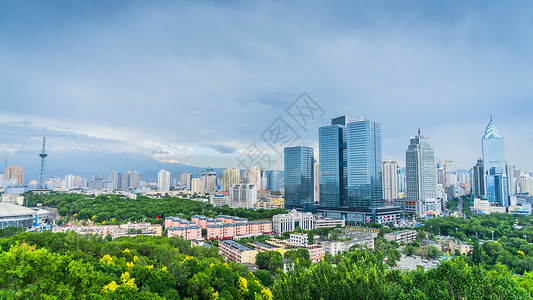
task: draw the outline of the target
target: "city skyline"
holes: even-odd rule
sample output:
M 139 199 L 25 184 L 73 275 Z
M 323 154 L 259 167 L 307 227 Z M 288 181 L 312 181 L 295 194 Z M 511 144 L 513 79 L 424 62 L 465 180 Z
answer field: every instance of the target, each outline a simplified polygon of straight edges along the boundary
M 0 155 L 8 157 L 9 164 L 22 166 L 28 175 L 38 173 L 43 127 L 47 127 L 47 177 L 52 171 L 106 173 L 112 170 L 136 169 L 140 171 L 166 169 L 174 162 L 201 167 L 230 168 L 239 167 L 235 159 L 252 141 L 261 141 L 260 134 L 305 90 L 325 111 L 324 116 L 299 132 L 298 144 L 319 149 L 316 129 L 328 119 L 345 113 L 365 116 L 382 124 L 383 160 L 393 160 L 404 166 L 404 142 L 418 126 L 431 137 L 436 159 L 455 161 L 449 169 L 470 169 L 481 155 L 479 137 L 492 112 L 497 127 L 506 140 L 506 160 L 524 171 L 532 171 L 533 125 L 530 119 L 533 72 L 527 67 L 533 56 L 528 8 L 510 4 L 503 11 L 497 2 L 487 2 L 481 11 L 474 3 L 413 5 L 345 3 L 330 6 L 316 2 L 264 4 L 164 3 L 157 6 L 150 3 L 131 2 L 126 5 L 68 3 L 48 4 L 31 2 L 1 4 L 0 55 L 6 63 L 0 72 L 5 102 L 0 118 Z M 278 156 L 272 169 L 281 170 L 283 158 Z M 288 14 L 302 9 L 305 14 Z M 212 18 L 202 18 L 205 10 Z M 284 20 L 272 25 L 271 19 Z

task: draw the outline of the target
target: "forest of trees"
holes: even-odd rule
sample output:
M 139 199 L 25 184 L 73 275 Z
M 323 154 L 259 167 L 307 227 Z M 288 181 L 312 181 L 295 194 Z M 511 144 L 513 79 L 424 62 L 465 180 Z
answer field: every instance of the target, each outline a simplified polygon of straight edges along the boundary
M 38 202 L 45 206 L 56 207 L 61 216 L 75 216 L 79 220 L 84 220 L 91 219 L 97 222 L 114 222 L 139 221 L 145 219 L 149 219 L 153 220 L 156 216 L 162 218 L 172 216 L 178 216 L 189 219 L 191 215 L 204 215 L 212 217 L 219 215 L 231 215 L 251 219 L 249 220 L 266 219 L 271 219 L 273 215 L 287 212 L 285 209 L 274 209 L 270 210 L 260 209 L 256 210 L 248 209 L 232 209 L 228 207 L 215 207 L 208 203 L 186 199 L 172 197 L 157 199 L 153 199 L 146 196 L 140 195 L 135 200 L 119 195 L 111 195 L 89 196 L 78 194 L 54 194 L 48 195 L 37 195 L 31 194 L 25 195 L 29 206 L 35 206 Z
M 282 265 L 280 254 L 266 252 L 260 256 L 258 262 L 265 270 L 249 272 L 247 268 L 237 263 L 225 262 L 215 247 L 191 247 L 188 241 L 177 238 L 139 236 L 135 237 L 122 237 L 109 241 L 93 235 L 79 235 L 75 233 L 32 233 L 2 230 L 0 235 L 0 273 L 0 298 L 37 299 L 281 299 L 530 299 L 533 288 L 533 276 L 527 273 L 523 277 L 513 276 L 505 266 L 499 265 L 492 270 L 487 270 L 478 264 L 468 264 L 463 257 L 445 261 L 435 269 L 409 271 L 390 268 L 383 260 L 384 256 L 380 249 L 373 252 L 355 250 L 346 254 L 344 258 L 337 257 L 336 266 L 325 261 L 311 266 L 306 251 L 291 251 L 284 256 L 292 262 L 292 271 L 286 274 L 281 271 Z

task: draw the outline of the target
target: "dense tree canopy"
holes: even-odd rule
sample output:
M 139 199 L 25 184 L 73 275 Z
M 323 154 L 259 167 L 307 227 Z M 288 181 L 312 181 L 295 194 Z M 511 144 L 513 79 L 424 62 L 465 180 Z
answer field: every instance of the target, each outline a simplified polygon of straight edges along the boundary
M 160 218 L 172 216 L 177 216 L 188 218 L 192 215 L 204 215 L 212 217 L 219 215 L 231 215 L 251 219 L 249 220 L 264 219 L 271 219 L 273 215 L 287 212 L 283 209 L 276 209 L 270 210 L 260 209 L 256 210 L 246 209 L 232 209 L 227 206 L 223 207 L 215 207 L 208 203 L 173 197 L 158 199 L 154 199 L 139 195 L 135 200 L 119 195 L 111 195 L 89 196 L 78 194 L 54 194 L 48 195 L 37 195 L 31 194 L 27 195 L 29 205 L 34 206 L 38 203 L 48 206 L 57 207 L 58 211 L 61 216 L 74 216 L 80 220 L 92 219 L 96 222 L 112 222 L 139 221 L 147 218 L 153 220 L 156 216 Z

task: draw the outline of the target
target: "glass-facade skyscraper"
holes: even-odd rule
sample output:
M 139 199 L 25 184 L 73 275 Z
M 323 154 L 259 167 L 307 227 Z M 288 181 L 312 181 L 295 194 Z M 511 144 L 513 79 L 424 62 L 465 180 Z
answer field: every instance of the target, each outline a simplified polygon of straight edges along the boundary
M 379 123 L 369 120 L 347 123 L 347 172 L 348 206 L 354 208 L 360 208 L 379 207 L 383 206 L 382 183 L 382 159 L 381 136 L 381 127 Z
M 482 140 L 483 169 L 485 176 L 485 192 L 490 202 L 493 202 L 506 207 L 508 202 L 507 179 L 504 145 L 504 139 L 503 137 L 496 128 L 491 118 L 485 130 Z
M 320 206 L 336 208 L 340 207 L 359 208 L 365 209 L 383 206 L 382 187 L 382 163 L 381 140 L 381 128 L 379 123 L 355 116 L 342 116 L 332 119 L 332 125 L 319 127 L 319 146 Z
M 434 151 L 429 142 L 429 137 L 420 135 L 420 131 L 418 135 L 410 139 L 410 143 L 406 152 L 406 172 L 407 200 L 405 204 L 405 211 L 415 213 L 419 216 L 423 216 L 427 214 L 431 214 L 440 210 L 440 204 L 437 200 L 437 188 L 436 167 L 434 155 Z
M 314 157 L 314 149 L 311 147 L 300 146 L 296 147 L 288 147 L 284 149 L 284 165 L 285 187 L 285 209 L 291 209 L 314 203 L 314 176 L 313 167 L 315 162 Z

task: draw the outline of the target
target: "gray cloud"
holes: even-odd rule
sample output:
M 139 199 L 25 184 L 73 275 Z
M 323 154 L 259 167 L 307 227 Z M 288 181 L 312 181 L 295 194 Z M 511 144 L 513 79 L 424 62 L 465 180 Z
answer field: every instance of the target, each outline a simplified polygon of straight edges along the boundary
M 0 119 L 27 120 L 57 128 L 57 146 L 72 152 L 134 153 L 163 162 L 210 165 L 219 167 L 234 166 L 236 153 L 260 138 L 262 132 L 303 91 L 307 91 L 325 110 L 325 118 L 312 124 L 307 132 L 301 130 L 302 144 L 316 145 L 317 127 L 340 114 L 362 115 L 382 123 L 384 157 L 403 161 L 409 139 L 419 126 L 429 135 L 439 158 L 455 160 L 458 168 L 469 168 L 481 152 L 480 139 L 490 113 L 494 113 L 497 125 L 505 136 L 509 162 L 532 169 L 531 146 L 524 137 L 533 124 L 530 117 L 533 73 L 528 64 L 533 58 L 532 25 L 527 8 L 509 5 L 503 11 L 497 2 L 488 3 L 482 8 L 466 3 L 450 5 L 416 3 L 417 5 L 339 2 L 335 5 L 298 1 L 293 3 L 231 4 L 207 3 L 155 3 L 132 2 L 125 7 L 67 4 L 63 11 L 44 7 L 38 3 L 14 5 L 0 14 L 5 26 L 0 26 L 0 59 L 5 63 L 0 70 L 0 85 L 5 99 Z M 7 135 L 15 142 L 1 151 L 32 151 L 39 148 L 38 126 L 27 133 Z M 18 28 L 13 33 L 5 28 Z

